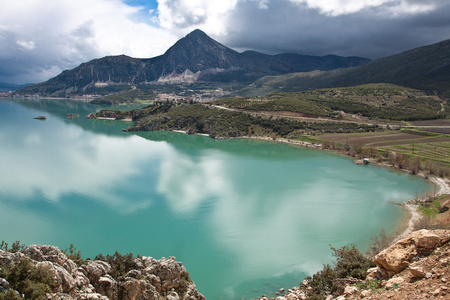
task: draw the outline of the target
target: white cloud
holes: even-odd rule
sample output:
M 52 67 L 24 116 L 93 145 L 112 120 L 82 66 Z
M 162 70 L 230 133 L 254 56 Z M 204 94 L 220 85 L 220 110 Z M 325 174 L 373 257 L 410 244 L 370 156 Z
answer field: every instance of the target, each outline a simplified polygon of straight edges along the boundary
M 125 54 L 133 57 L 148 58 L 162 54 L 179 39 L 194 29 L 199 28 L 226 45 L 234 48 L 264 51 L 270 53 L 293 52 L 316 55 L 336 54 L 365 56 L 373 58 L 391 54 L 448 38 L 450 23 L 448 16 L 450 5 L 447 0 L 256 0 L 158 0 L 157 8 L 147 9 L 128 5 L 122 0 L 62 0 L 56 1 L 34 0 L 2 0 L 0 15 L 0 81 L 20 83 L 44 81 L 66 69 L 71 69 L 83 62 L 109 55 Z
M 178 213 L 191 213 L 196 210 L 204 202 L 213 195 L 228 195 L 231 191 L 231 187 L 226 178 L 224 171 L 226 168 L 222 161 L 212 156 L 207 155 L 199 161 L 194 161 L 182 154 L 171 149 L 171 151 L 166 151 L 167 158 L 162 162 L 160 169 L 160 176 L 157 188 L 158 192 L 166 196 L 172 210 Z
M 239 0 L 223 0 L 219 1 L 201 0 L 158 0 L 158 6 L 159 20 L 161 27 L 172 30 L 178 30 L 186 33 L 199 27 L 206 28 L 209 34 L 220 35 L 224 35 L 227 31 L 227 17 L 235 8 Z
M 407 13 L 420 13 L 429 11 L 435 8 L 436 6 L 434 2 L 442 2 L 440 1 L 428 1 L 428 3 L 419 2 L 414 0 L 341 0 L 289 0 L 294 3 L 303 4 L 310 8 L 317 9 L 322 13 L 327 15 L 334 16 L 355 13 L 367 8 L 384 7 L 383 12 L 389 12 L 396 15 Z
M 28 50 L 33 50 L 36 46 L 34 42 L 35 41 L 25 41 L 19 40 L 21 41 L 17 41 L 17 44 Z
M 160 55 L 179 38 L 166 30 L 154 26 L 149 22 L 135 21 L 134 16 L 139 12 L 140 8 L 128 6 L 117 0 L 66 0 L 52 1 L 32 0 L 23 1 L 3 0 L 0 12 L 0 35 L 2 39 L 0 46 L 0 75 L 0 81 L 18 81 L 22 82 L 48 79 L 49 72 L 53 77 L 65 69 L 72 68 L 85 61 L 103 56 L 125 54 L 130 56 L 147 58 Z M 7 70 L 13 68 L 17 70 L 15 74 Z
M 151 159 L 153 155 L 166 151 L 168 147 L 165 143 L 156 143 L 150 148 L 146 147 L 148 141 L 136 136 L 130 136 L 126 138 L 110 137 L 85 132 L 77 127 L 73 126 L 65 128 L 65 131 L 49 129 L 44 133 L 32 130 L 22 134 L 23 137 L 21 141 L 10 138 L 10 135 L 21 135 L 14 131 L 4 132 L 0 135 L 1 144 L 0 151 L 0 157 L 8 157 L 7 161 L 2 162 L 2 168 L 9 171 L 0 173 L 0 181 L 3 187 L 2 193 L 8 198 L 21 199 L 32 199 L 37 192 L 43 194 L 50 201 L 59 202 L 64 195 L 75 193 L 84 194 L 104 203 L 117 211 L 125 213 L 130 213 L 151 206 L 152 198 L 130 198 L 114 191 L 123 183 L 123 177 L 130 177 L 140 172 L 139 164 L 143 161 Z M 25 154 L 28 148 L 33 146 L 36 150 L 33 156 Z M 58 147 L 60 143 L 73 146 L 66 148 Z M 90 156 L 84 155 L 87 150 L 91 152 Z M 37 126 L 46 126 L 47 123 L 42 123 Z M 61 124 L 56 124 L 57 128 L 61 128 Z

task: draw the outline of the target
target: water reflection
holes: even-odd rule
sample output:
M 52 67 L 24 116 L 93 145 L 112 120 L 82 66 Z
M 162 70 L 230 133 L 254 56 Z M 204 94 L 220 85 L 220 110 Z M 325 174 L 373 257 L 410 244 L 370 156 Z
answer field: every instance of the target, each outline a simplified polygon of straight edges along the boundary
M 56 117 L 43 122 L 32 121 L 32 116 L 48 113 L 36 104 L 21 107 L 0 101 L 0 157 L 0 233 L 25 236 L 34 243 L 47 242 L 57 244 L 68 239 L 84 250 L 90 246 L 93 253 L 124 248 L 129 252 L 158 256 L 175 255 L 185 263 L 199 288 L 211 300 L 220 296 L 241 298 L 242 290 L 236 290 L 240 284 L 249 282 L 246 288 L 251 291 L 256 283 L 291 272 L 284 287 L 298 283 L 300 272 L 311 274 L 330 260 L 329 243 L 336 247 L 351 243 L 365 246 L 373 233 L 396 226 L 400 210 L 388 202 L 406 200 L 427 187 L 423 180 L 412 183 L 406 176 L 371 167 L 356 166 L 346 159 L 320 152 L 280 145 L 248 141 L 215 141 L 209 138 L 171 133 L 157 133 L 123 134 L 116 122 L 109 125 L 82 118 L 69 122 L 63 117 L 67 111 L 78 112 L 76 106 L 65 107 L 60 103 L 54 108 L 48 103 L 43 106 Z M 84 112 L 97 109 L 82 104 L 80 110 Z M 6 227 L 21 218 L 23 223 Z
M 150 160 L 169 147 L 164 143 L 155 143 L 151 147 L 147 147 L 148 143 L 144 140 L 135 136 L 129 136 L 125 139 L 90 133 L 84 131 L 78 127 L 66 126 L 57 123 L 50 126 L 48 122 L 44 128 L 32 128 L 4 131 L 0 133 L 0 156 L 2 160 L 2 171 L 0 177 L 2 184 L 1 192 L 5 198 L 15 199 L 14 201 L 27 199 L 32 201 L 37 193 L 42 193 L 46 200 L 57 202 L 64 195 L 74 193 L 86 195 L 104 203 L 122 212 L 129 212 L 146 207 L 150 204 L 151 200 L 146 198 L 144 193 L 141 198 L 131 199 L 118 195 L 116 187 L 127 183 L 128 179 L 140 175 L 143 171 L 140 166 L 141 162 Z
M 192 213 L 196 211 L 201 204 L 209 199 L 218 197 L 223 198 L 227 198 L 232 189 L 232 184 L 228 179 L 224 161 L 216 156 L 206 154 L 204 157 L 194 160 L 190 157 L 181 153 L 172 148 L 166 152 L 160 168 L 160 176 L 156 187 L 158 191 L 166 197 L 172 210 L 178 213 Z

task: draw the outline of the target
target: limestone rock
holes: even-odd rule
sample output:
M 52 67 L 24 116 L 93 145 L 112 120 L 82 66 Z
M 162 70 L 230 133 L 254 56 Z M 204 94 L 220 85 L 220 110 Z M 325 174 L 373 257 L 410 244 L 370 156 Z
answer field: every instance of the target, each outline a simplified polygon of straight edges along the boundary
M 27 247 L 23 252 L 26 256 L 35 261 L 40 262 L 46 261 L 51 262 L 63 268 L 70 273 L 77 268 L 77 265 L 71 260 L 55 246 L 39 245 L 32 245 Z
M 128 280 L 122 284 L 123 291 L 122 294 L 122 299 L 126 300 L 145 299 L 158 299 L 158 294 L 154 286 L 143 280 L 130 279 L 132 280 Z
M 392 288 L 400 285 L 404 283 L 406 281 L 401 277 L 394 277 L 396 278 L 392 278 L 386 282 L 385 287 L 387 289 L 392 289 Z
M 167 296 L 167 300 L 178 300 L 180 299 L 178 294 L 174 291 L 172 292 Z
M 11 253 L 0 250 L 0 263 L 4 264 L 4 265 L 8 266 L 12 263 L 16 261 L 19 261 L 22 257 L 26 256 L 22 253 Z
M 105 295 L 110 299 L 117 299 L 118 295 L 118 283 L 108 274 L 103 277 L 101 277 L 98 281 L 98 287 L 97 289 L 100 294 Z
M 349 295 L 353 295 L 359 292 L 359 289 L 357 287 L 353 286 L 346 286 L 344 290 L 344 294 L 348 296 Z
M 409 266 L 409 268 L 410 272 L 413 277 L 420 278 L 424 278 L 426 277 L 426 273 L 421 266 L 414 265 L 414 263 Z
M 2 278 L 0 278 L 0 292 L 7 292 L 11 287 L 8 281 Z
M 372 290 L 365 290 L 360 293 L 360 298 L 364 298 L 369 296 L 370 295 Z
M 25 257 L 29 258 L 31 263 L 36 266 L 47 265 L 55 274 L 55 284 L 52 288 L 52 292 L 46 297 L 50 300 L 56 299 L 61 300 L 133 300 L 156 299 L 187 300 L 206 299 L 197 289 L 195 285 L 189 278 L 185 268 L 181 262 L 177 262 L 174 257 L 164 258 L 159 260 L 149 257 L 143 257 L 135 258 L 137 269 L 129 271 L 124 278 L 114 279 L 109 273 L 112 267 L 107 263 L 100 260 L 90 261 L 79 267 L 55 246 L 32 245 L 25 249 L 23 253 L 11 253 L 0 250 L 0 262 L 7 267 Z M 4 279 L 0 278 L 0 292 L 10 289 L 9 283 Z
M 88 261 L 88 263 L 85 267 L 84 269 L 86 270 L 87 276 L 91 283 L 95 286 L 100 278 L 101 277 L 107 274 L 111 270 L 111 266 L 107 263 L 103 261 L 97 260 L 93 261 Z
M 404 270 L 414 259 L 418 255 L 427 255 L 440 244 L 448 242 L 450 239 L 450 235 L 449 231 L 441 230 L 430 231 L 428 230 L 420 230 L 413 233 L 405 239 L 399 241 L 381 252 L 375 257 L 374 262 L 377 266 L 391 272 L 398 273 Z

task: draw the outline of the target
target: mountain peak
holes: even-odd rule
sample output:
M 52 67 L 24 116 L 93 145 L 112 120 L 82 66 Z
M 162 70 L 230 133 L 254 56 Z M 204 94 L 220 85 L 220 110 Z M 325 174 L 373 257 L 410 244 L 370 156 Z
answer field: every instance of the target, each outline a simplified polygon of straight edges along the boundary
M 170 48 L 177 48 L 181 45 L 184 48 L 188 47 L 189 48 L 194 47 L 199 49 L 203 48 L 203 49 L 212 47 L 215 48 L 219 47 L 222 48 L 227 48 L 207 35 L 206 33 L 199 29 L 195 29 L 195 30 L 186 35 L 185 37 L 181 39 L 175 44 Z
M 83 64 L 72 70 L 65 71 L 61 74 L 45 83 L 40 84 L 21 90 L 21 93 L 57 95 L 72 93 L 82 93 L 95 87 L 96 83 L 111 85 L 116 83 L 134 85 L 151 82 L 158 83 L 174 83 L 173 77 L 179 78 L 178 82 L 193 82 L 197 81 L 210 82 L 248 82 L 266 75 L 276 75 L 297 72 L 317 70 L 328 70 L 338 68 L 343 68 L 367 63 L 369 59 L 357 58 L 349 59 L 305 56 L 300 54 L 278 55 L 273 56 L 255 52 L 240 53 L 223 45 L 210 37 L 200 29 L 196 29 L 178 41 L 161 56 L 148 59 L 138 59 L 125 56 L 116 56 L 100 58 Z
M 191 38 L 200 38 L 198 37 L 205 38 L 210 38 L 206 33 L 199 29 L 196 29 L 194 30 L 185 36 L 186 38 L 190 37 Z

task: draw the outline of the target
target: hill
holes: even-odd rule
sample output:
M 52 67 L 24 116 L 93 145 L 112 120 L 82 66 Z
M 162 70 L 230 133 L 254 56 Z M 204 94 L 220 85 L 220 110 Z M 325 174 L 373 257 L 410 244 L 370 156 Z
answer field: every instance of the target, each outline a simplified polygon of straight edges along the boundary
M 49 96 L 65 96 L 71 94 L 106 93 L 128 89 L 131 85 L 195 83 L 199 81 L 208 82 L 244 82 L 249 83 L 263 76 L 285 74 L 295 72 L 305 72 L 315 70 L 330 70 L 357 66 L 367 63 L 369 59 L 357 57 L 341 57 L 332 55 L 324 56 L 311 56 L 296 54 L 267 55 L 253 51 L 248 51 L 240 53 L 225 46 L 214 40 L 200 30 L 195 30 L 177 42 L 162 55 L 153 58 L 145 59 L 132 58 L 124 55 L 116 56 L 109 56 L 84 63 L 72 70 L 66 70 L 59 75 L 45 82 L 19 90 L 18 94 L 37 94 Z
M 387 57 L 374 60 L 367 64 L 352 68 L 327 71 L 319 71 L 296 73 L 277 76 L 267 76 L 260 79 L 250 86 L 242 90 L 240 94 L 249 96 L 260 95 L 264 95 L 276 91 L 280 91 L 291 92 L 322 88 L 352 86 L 370 83 L 390 83 L 422 90 L 430 94 L 437 94 L 447 98 L 450 97 L 450 40 L 446 40 L 441 42 L 430 45 L 417 48 Z
M 22 85 L 10 83 L 0 82 L 0 92 L 4 92 L 15 91 L 21 88 L 23 88 L 30 85 L 31 84 L 24 84 Z
M 422 91 L 396 85 L 378 83 L 380 84 L 369 84 L 351 87 L 332 88 L 290 93 L 278 92 L 265 96 L 245 98 L 223 98 L 213 103 L 227 108 L 238 109 L 244 111 L 263 112 L 276 114 L 285 113 L 295 114 L 306 117 L 323 117 L 344 120 L 358 121 L 362 118 L 403 121 L 424 120 L 446 118 L 446 107 L 438 97 L 425 95 Z

